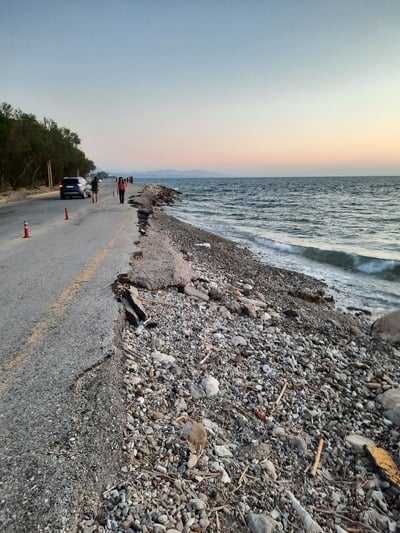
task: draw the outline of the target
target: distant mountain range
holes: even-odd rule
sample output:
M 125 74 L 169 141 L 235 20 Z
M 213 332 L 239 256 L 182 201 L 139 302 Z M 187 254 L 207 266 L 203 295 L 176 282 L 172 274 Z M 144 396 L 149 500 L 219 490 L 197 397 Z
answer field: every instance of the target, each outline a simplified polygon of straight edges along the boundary
M 133 171 L 129 173 L 123 172 L 110 172 L 107 174 L 111 175 L 127 177 L 132 175 L 136 178 L 163 179 L 161 178 L 202 178 L 223 177 L 223 175 L 216 172 L 203 170 L 199 169 L 187 170 L 159 169 L 161 170 L 147 171 Z

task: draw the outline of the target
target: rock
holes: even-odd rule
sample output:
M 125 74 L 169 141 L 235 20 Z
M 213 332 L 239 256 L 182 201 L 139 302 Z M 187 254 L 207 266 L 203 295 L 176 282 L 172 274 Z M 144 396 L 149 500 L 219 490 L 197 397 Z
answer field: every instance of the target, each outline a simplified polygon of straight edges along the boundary
M 397 310 L 382 317 L 378 319 L 372 324 L 371 328 L 371 332 L 372 336 L 380 338 L 394 344 L 400 343 L 400 310 Z
M 167 365 L 172 363 L 175 362 L 175 358 L 172 356 L 162 353 L 158 351 L 153 351 L 155 352 L 152 352 L 151 356 L 154 361 L 164 365 Z
M 378 395 L 378 399 L 385 409 L 384 415 L 392 422 L 397 425 L 400 425 L 400 388 L 395 389 L 390 389 L 386 391 L 382 394 Z
M 234 300 L 226 304 L 226 307 L 230 312 L 238 314 L 242 314 L 242 307 L 238 301 Z
M 242 336 L 236 335 L 238 336 L 234 336 L 231 340 L 231 344 L 232 343 L 234 347 L 242 346 L 246 346 L 247 344 L 247 340 Z
M 283 311 L 283 313 L 284 315 L 289 318 L 296 319 L 300 316 L 298 311 L 294 309 L 287 309 Z
M 192 383 L 191 383 L 189 387 L 189 389 L 191 396 L 193 400 L 198 400 L 204 397 L 205 395 L 204 390 Z
M 207 432 L 205 426 L 201 423 L 195 421 L 189 420 L 184 426 L 182 432 L 183 436 L 193 445 L 197 452 L 201 452 L 204 448 L 207 442 Z
M 245 314 L 251 318 L 255 319 L 256 317 L 257 319 L 257 312 L 256 308 L 253 304 L 249 303 L 245 303 L 247 304 L 242 304 L 243 309 Z
M 272 318 L 271 314 L 267 313 L 269 312 L 264 312 L 262 315 L 261 319 L 266 322 L 270 321 Z
M 217 395 L 219 391 L 219 381 L 215 378 L 211 376 L 208 376 L 203 379 L 202 384 L 207 396 L 210 397 Z
M 196 454 L 191 454 L 188 460 L 187 464 L 187 468 L 190 469 L 194 468 L 197 464 L 198 460 L 198 455 Z
M 289 290 L 289 294 L 295 297 L 303 299 L 303 300 L 315 303 L 320 303 L 323 301 L 324 293 L 322 290 L 314 291 L 312 291 L 308 289 L 297 289 L 293 290 Z
M 305 440 L 301 437 L 297 435 L 287 435 L 287 439 L 290 445 L 294 448 L 298 450 L 301 454 L 306 455 L 307 455 L 307 444 Z
M 251 299 L 243 297 L 242 296 L 239 300 L 242 305 L 247 305 L 252 306 L 256 308 L 263 308 L 267 307 L 267 305 L 264 300 Z
M 278 479 L 277 478 L 277 475 L 275 467 L 272 462 L 268 459 L 264 459 L 260 464 L 261 468 L 267 472 L 270 477 L 274 480 Z
M 209 295 L 197 289 L 191 285 L 188 284 L 184 286 L 184 293 L 188 296 L 199 299 L 204 301 L 208 301 L 209 299 Z
M 250 513 L 245 516 L 246 522 L 251 533 L 273 533 L 279 524 L 279 523 L 267 515 Z
M 356 434 L 351 434 L 347 436 L 346 435 L 345 441 L 349 444 L 350 444 L 354 452 L 360 453 L 363 452 L 364 446 L 373 445 L 374 447 L 375 443 L 370 439 Z
M 384 416 L 391 422 L 395 425 L 398 426 L 400 426 L 400 409 L 389 409 L 384 412 Z
M 217 456 L 220 457 L 224 458 L 229 457 L 233 457 L 232 453 L 227 446 L 223 445 L 215 445 L 214 448 L 214 450 Z
M 191 500 L 190 499 L 190 503 L 192 507 L 192 508 L 198 511 L 203 510 L 206 508 L 206 502 L 199 498 L 195 498 Z
M 385 409 L 400 409 L 400 388 L 396 388 L 398 389 L 390 389 L 385 392 L 382 394 L 378 395 L 378 399 Z

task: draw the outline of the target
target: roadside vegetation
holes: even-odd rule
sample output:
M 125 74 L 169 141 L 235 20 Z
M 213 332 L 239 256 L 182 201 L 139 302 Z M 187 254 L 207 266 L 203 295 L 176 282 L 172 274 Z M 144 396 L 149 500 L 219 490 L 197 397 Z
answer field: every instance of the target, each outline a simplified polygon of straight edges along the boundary
M 77 134 L 64 127 L 59 127 L 54 120 L 45 118 L 41 122 L 32 114 L 25 113 L 19 109 L 14 109 L 9 103 L 1 103 L 0 108 L 0 192 L 11 189 L 16 190 L 22 188 L 33 189 L 43 186 L 52 187 L 60 183 L 63 176 L 85 176 L 95 169 L 95 163 L 88 159 L 83 151 L 79 149 L 81 141 Z

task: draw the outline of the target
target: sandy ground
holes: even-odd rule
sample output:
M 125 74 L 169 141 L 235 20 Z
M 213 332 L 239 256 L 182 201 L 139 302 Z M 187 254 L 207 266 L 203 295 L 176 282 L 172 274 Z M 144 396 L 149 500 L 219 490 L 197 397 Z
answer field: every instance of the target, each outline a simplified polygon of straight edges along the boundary
M 0 193 L 0 205 L 22 201 L 26 199 L 42 196 L 53 194 L 58 192 L 58 187 L 51 189 L 47 187 L 42 186 L 35 189 L 19 189 L 15 191 L 11 190 L 4 192 Z

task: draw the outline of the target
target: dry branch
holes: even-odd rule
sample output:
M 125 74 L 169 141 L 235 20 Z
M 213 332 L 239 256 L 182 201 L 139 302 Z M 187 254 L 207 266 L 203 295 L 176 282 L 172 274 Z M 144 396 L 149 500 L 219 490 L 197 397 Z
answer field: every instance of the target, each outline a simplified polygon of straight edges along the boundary
M 324 442 L 322 438 L 321 438 L 319 442 L 317 453 L 315 459 L 311 472 L 312 476 L 315 477 L 317 472 L 318 467 L 321 459 L 322 451 Z

